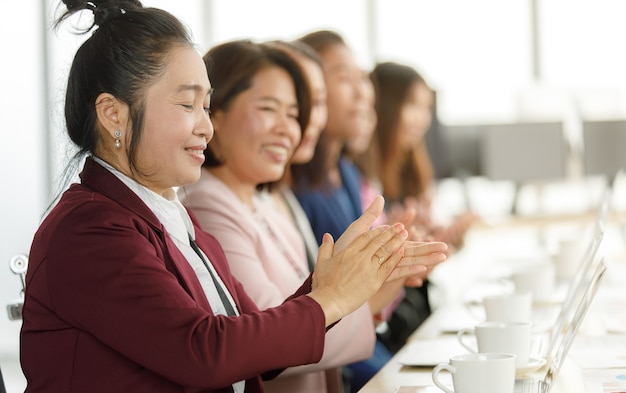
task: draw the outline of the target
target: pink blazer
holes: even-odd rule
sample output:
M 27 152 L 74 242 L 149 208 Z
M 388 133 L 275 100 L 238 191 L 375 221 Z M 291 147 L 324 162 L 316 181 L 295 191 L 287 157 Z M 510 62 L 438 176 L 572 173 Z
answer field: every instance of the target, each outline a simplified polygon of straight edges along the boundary
M 254 200 L 254 211 L 240 201 L 227 185 L 203 168 L 200 180 L 196 183 L 179 189 L 178 194 L 181 201 L 199 220 L 204 230 L 216 237 L 223 248 L 233 273 L 260 309 L 266 309 L 280 304 L 297 288 L 302 284 L 303 279 L 297 272 L 308 271 L 304 242 L 300 234 L 291 221 L 287 218 L 268 200 L 257 196 Z M 371 357 L 376 339 L 370 305 L 366 304 L 345 318 L 327 334 L 323 357 L 319 363 L 288 369 L 276 379 L 266 383 L 266 390 L 270 392 L 293 393 L 322 393 L 327 391 L 324 371 Z
M 112 174 L 88 158 L 79 183 L 72 185 L 41 225 L 34 238 L 29 257 L 21 339 L 21 362 L 28 384 L 26 392 L 92 393 L 105 392 L 230 392 L 233 381 L 246 380 L 246 392 L 263 392 L 260 374 L 272 377 L 285 367 L 320 361 L 325 339 L 325 318 L 319 305 L 308 296 L 301 296 L 310 290 L 310 281 L 305 282 L 292 299 L 277 307 L 261 313 L 230 271 L 221 247 L 213 237 L 201 231 L 193 216 L 198 245 L 209 257 L 242 312 L 240 317 L 215 316 L 192 269 L 155 216 L 139 198 Z

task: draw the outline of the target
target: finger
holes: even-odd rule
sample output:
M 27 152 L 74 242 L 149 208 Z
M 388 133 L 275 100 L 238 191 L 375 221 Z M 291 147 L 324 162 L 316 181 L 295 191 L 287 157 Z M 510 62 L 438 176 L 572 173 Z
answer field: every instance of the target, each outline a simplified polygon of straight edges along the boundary
M 424 281 L 423 280 L 420 276 L 409 276 L 405 281 L 405 286 L 410 287 L 419 287 L 423 286 Z
M 416 217 L 417 213 L 417 212 L 414 208 L 410 207 L 406 209 L 402 212 L 402 213 L 398 219 L 398 221 L 404 224 L 407 228 L 411 227 Z
M 311 284 L 313 289 L 317 288 L 319 281 L 319 277 L 324 277 L 327 273 L 329 268 L 332 264 L 326 262 L 330 260 L 332 256 L 333 252 L 334 245 L 334 241 L 332 237 L 329 233 L 325 233 L 322 238 L 322 243 L 319 248 L 316 262 L 314 268 L 313 278 Z
M 387 239 L 394 235 L 388 233 L 394 229 L 386 225 L 382 225 L 375 228 L 369 230 L 365 232 L 355 239 L 352 243 L 356 250 L 362 251 L 376 243 L 376 248 L 385 243 L 380 243 L 380 239 L 376 242 L 380 235 Z
M 378 248 L 374 250 L 373 258 L 380 266 L 384 263 L 403 245 L 408 234 L 401 223 L 397 223 L 386 232 L 379 236 L 370 243 L 368 252 L 372 252 L 370 247 L 375 247 L 377 243 L 381 245 Z M 384 240 L 384 245 L 379 243 Z M 391 233 L 391 238 L 385 238 L 390 235 Z
M 393 253 L 384 263 L 380 264 L 379 269 L 379 273 L 387 280 L 392 272 L 395 270 L 398 264 L 402 258 L 404 251 L 405 250 L 401 247 Z
M 398 263 L 393 271 L 392 271 L 387 279 L 389 281 L 400 279 L 407 279 L 414 276 L 419 277 L 425 276 L 428 270 L 426 266 L 422 265 L 415 265 L 401 266 L 401 263 Z
M 379 195 L 372 202 L 369 206 L 358 219 L 352 222 L 339 238 L 335 246 L 335 251 L 339 252 L 347 247 L 356 239 L 361 235 L 370 229 L 375 221 L 382 213 L 384 206 L 384 201 L 383 197 Z
M 401 266 L 422 265 L 428 267 L 435 266 L 447 260 L 447 254 L 441 253 L 434 253 L 432 254 L 409 257 L 405 255 L 402 259 L 399 265 Z
M 381 195 L 377 195 L 372 202 L 359 218 L 354 222 L 359 222 L 360 225 L 364 225 L 368 228 L 371 227 L 378 217 L 382 214 L 384 207 L 384 199 Z
M 448 245 L 443 242 L 421 242 L 423 243 L 415 242 L 406 242 L 405 246 L 405 256 L 414 256 L 425 255 L 435 253 L 444 253 L 448 250 Z
M 345 232 L 353 232 L 362 233 L 370 229 L 375 221 L 382 213 L 384 206 L 384 200 L 382 196 L 378 195 L 372 202 L 359 218 L 358 218 L 349 225 Z
M 325 233 L 322 238 L 322 243 L 319 248 L 318 253 L 318 260 L 324 260 L 329 259 L 333 256 L 334 241 L 332 235 L 328 233 Z
M 423 233 L 421 233 L 415 225 L 411 225 L 408 229 L 409 231 L 409 235 L 408 239 L 412 241 L 421 242 L 425 241 L 425 237 Z

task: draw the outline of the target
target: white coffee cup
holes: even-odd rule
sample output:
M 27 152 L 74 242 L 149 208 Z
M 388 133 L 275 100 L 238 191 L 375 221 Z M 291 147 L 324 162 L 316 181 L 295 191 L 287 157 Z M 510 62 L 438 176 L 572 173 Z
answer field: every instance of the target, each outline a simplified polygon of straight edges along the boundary
M 532 300 L 532 295 L 529 291 L 524 293 L 517 293 L 497 295 L 487 296 L 483 298 L 483 304 L 485 309 L 486 321 L 492 321 L 515 322 L 531 322 Z
M 447 393 L 513 393 L 515 381 L 515 355 L 511 354 L 495 353 L 471 353 L 451 357 L 449 363 L 443 363 L 436 366 L 432 372 L 432 379 L 435 385 Z M 453 389 L 452 391 L 439 380 L 439 376 L 442 371 L 447 371 L 452 375 Z
M 458 342 L 471 352 L 490 353 L 508 353 L 516 355 L 516 367 L 519 368 L 528 366 L 529 359 L 531 336 L 531 323 L 527 322 L 512 322 L 488 321 L 477 324 L 474 328 L 461 329 L 457 334 Z M 475 340 L 477 345 L 469 345 L 465 338 L 471 334 L 475 335 Z
M 545 301 L 551 299 L 554 294 L 555 284 L 555 267 L 553 263 L 542 263 L 544 264 L 529 266 L 516 271 L 512 274 L 511 278 L 515 286 L 515 291 L 519 293 L 527 292 L 531 293 L 534 301 Z
M 556 279 L 563 281 L 574 277 L 582 259 L 583 252 L 580 239 L 561 239 L 560 243 L 559 251 L 555 258 L 555 263 Z

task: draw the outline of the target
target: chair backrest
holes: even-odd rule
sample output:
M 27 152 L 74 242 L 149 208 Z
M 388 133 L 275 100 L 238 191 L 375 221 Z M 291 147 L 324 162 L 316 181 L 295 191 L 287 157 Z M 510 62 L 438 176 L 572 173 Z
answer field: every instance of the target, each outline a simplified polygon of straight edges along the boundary
M 510 180 L 518 182 L 557 180 L 565 178 L 566 174 L 567 147 L 564 135 L 563 124 L 559 122 L 548 122 L 546 123 L 528 123 L 494 124 L 483 127 L 481 139 L 481 166 L 483 174 L 492 180 Z
M 604 121 L 583 121 L 583 130 L 584 154 L 583 168 L 585 175 L 606 175 L 610 180 L 618 170 L 626 167 L 626 160 L 622 148 L 626 142 L 626 120 L 608 120 Z
M 7 393 L 2 374 L 1 367 L 0 368 L 0 393 Z

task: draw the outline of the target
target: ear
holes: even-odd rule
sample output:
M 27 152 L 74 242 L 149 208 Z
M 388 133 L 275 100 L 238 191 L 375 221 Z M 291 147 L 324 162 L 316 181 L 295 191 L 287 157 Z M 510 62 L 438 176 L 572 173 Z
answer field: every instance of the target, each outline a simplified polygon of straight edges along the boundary
M 124 141 L 129 119 L 129 110 L 128 105 L 122 102 L 110 93 L 101 93 L 97 98 L 95 103 L 96 111 L 99 127 L 101 132 L 108 135 L 112 140 L 116 140 L 115 131 L 117 130 L 122 131 L 123 138 L 120 138 Z

